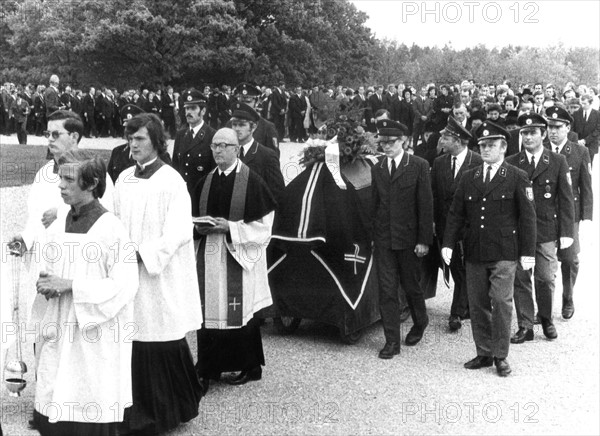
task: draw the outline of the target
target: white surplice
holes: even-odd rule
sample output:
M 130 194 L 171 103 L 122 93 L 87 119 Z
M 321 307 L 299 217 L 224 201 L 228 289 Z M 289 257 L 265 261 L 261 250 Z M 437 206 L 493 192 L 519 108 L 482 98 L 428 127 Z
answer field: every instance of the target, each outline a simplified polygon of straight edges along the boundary
M 66 209 L 60 209 L 57 219 L 48 228 L 43 243 L 45 250 L 43 267 L 47 272 L 73 281 L 72 290 L 48 301 L 39 293 L 35 299 L 31 321 L 38 334 L 36 342 L 37 375 L 35 409 L 49 418 L 50 422 L 66 421 L 106 423 L 123 421 L 123 410 L 132 403 L 131 364 L 132 338 L 136 328 L 133 319 L 133 301 L 138 288 L 138 271 L 134 248 L 122 223 L 111 213 L 104 213 L 85 234 L 65 233 Z
M 140 288 L 135 300 L 135 321 L 138 328 L 134 340 L 146 342 L 162 342 L 182 339 L 187 332 L 199 329 L 202 324 L 202 316 L 193 242 L 191 207 L 190 199 L 185 182 L 176 170 L 168 165 L 164 165 L 148 179 L 135 177 L 135 166 L 125 169 L 120 175 L 115 186 L 115 212 L 127 228 L 130 238 L 136 245 L 143 262 L 139 266 Z

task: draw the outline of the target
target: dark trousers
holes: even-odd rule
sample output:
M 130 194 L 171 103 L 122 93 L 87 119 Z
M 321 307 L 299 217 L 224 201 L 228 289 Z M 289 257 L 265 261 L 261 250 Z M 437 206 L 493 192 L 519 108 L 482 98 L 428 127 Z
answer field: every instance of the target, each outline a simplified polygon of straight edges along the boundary
M 273 121 L 275 125 L 277 133 L 278 141 L 280 143 L 281 143 L 284 137 L 285 133 L 285 114 L 273 114 Z
M 478 356 L 491 356 L 499 358 L 507 358 L 510 342 L 513 301 L 513 294 L 517 261 L 504 261 L 477 263 L 466 261 L 466 273 L 468 297 L 470 309 L 472 331 Z
M 86 121 L 85 119 L 84 128 L 84 136 L 88 137 L 93 136 L 97 136 L 96 125 L 95 121 L 93 116 L 90 116 Z
M 428 320 L 423 292 L 420 286 L 421 260 L 412 249 L 398 250 L 376 246 L 375 257 L 379 281 L 379 305 L 386 342 L 394 342 L 400 344 L 400 318 L 401 306 L 399 294 L 399 285 L 404 290 L 414 325 L 423 326 L 427 324 Z
M 539 317 L 552 320 L 552 307 L 556 273 L 558 266 L 556 251 L 556 242 L 553 241 L 545 243 L 539 243 L 536 245 L 535 264 L 533 275 L 531 270 L 523 270 L 520 264 L 517 267 L 517 271 L 515 276 L 514 291 L 515 304 L 519 327 L 529 329 L 533 327 L 534 312 L 533 291 L 533 282 L 535 282 L 535 296 L 538 308 Z
M 573 304 L 573 290 L 577 279 L 579 268 L 579 262 L 578 253 L 580 252 L 579 233 L 579 221 L 574 224 L 574 242 L 569 248 L 557 250 L 557 258 L 560 263 L 563 289 L 562 304 L 564 306 Z
M 463 258 L 463 250 L 462 241 L 456 243 L 451 260 L 450 266 L 450 270 L 454 283 L 454 290 L 450 313 L 451 316 L 457 316 L 463 319 L 467 317 L 469 313 L 468 297 L 466 285 L 466 270 Z
M 291 117 L 290 135 L 290 141 L 295 142 L 299 140 L 305 140 L 307 137 L 306 131 L 304 127 L 303 121 L 303 117 Z
M 27 145 L 27 118 L 22 121 L 16 122 L 16 126 L 17 136 L 19 144 Z

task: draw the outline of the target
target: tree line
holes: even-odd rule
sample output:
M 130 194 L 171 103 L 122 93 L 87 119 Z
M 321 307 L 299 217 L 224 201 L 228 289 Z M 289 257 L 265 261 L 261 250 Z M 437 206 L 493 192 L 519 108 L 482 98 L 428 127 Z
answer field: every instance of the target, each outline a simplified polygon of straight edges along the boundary
M 46 83 L 50 74 L 58 74 L 63 82 L 75 85 L 104 84 L 121 88 L 158 85 L 191 86 L 233 84 L 243 81 L 270 84 L 281 82 L 308 87 L 315 84 L 356 86 L 360 84 L 412 83 L 418 86 L 425 83 L 459 83 L 466 78 L 485 83 L 498 83 L 506 79 L 514 83 L 549 82 L 560 84 L 569 82 L 595 84 L 599 82 L 599 54 L 597 49 L 556 46 L 544 48 L 517 46 L 489 49 L 482 45 L 466 49 L 408 46 L 400 42 L 377 39 L 366 25 L 367 15 L 346 0 L 174 0 L 170 2 L 159 0 L 3 0 L 0 9 L 0 81 Z

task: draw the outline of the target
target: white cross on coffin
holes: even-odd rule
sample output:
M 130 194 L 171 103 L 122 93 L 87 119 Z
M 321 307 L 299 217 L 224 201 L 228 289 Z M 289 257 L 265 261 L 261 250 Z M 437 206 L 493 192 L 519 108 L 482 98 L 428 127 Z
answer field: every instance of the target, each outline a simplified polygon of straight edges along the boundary
M 348 253 L 344 254 L 344 260 L 346 261 L 353 262 L 354 264 L 354 275 L 357 275 L 357 263 L 365 264 L 366 258 L 367 257 L 359 256 L 360 249 L 359 245 L 355 244 L 353 244 L 355 248 L 355 252 L 352 254 L 353 253 Z

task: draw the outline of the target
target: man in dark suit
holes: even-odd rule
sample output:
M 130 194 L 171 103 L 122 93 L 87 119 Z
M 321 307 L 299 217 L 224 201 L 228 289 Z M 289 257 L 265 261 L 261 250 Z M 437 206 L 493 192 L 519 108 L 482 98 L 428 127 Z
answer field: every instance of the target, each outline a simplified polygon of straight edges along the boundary
M 218 121 L 219 127 L 223 126 L 228 122 L 231 117 L 232 112 L 231 109 L 232 100 L 231 97 L 231 88 L 227 85 L 223 85 L 220 93 L 217 98 Z
M 43 131 L 46 129 L 46 125 L 47 121 L 46 114 L 45 102 L 42 90 L 42 85 L 38 85 L 38 91 L 34 97 L 34 105 L 35 127 L 35 136 L 41 136 Z
M 533 340 L 534 307 L 533 296 L 533 283 L 535 280 L 535 291 L 539 317 L 544 335 L 549 339 L 557 339 L 557 332 L 552 320 L 553 297 L 555 286 L 555 276 L 558 266 L 556 253 L 558 240 L 558 249 L 565 249 L 571 246 L 573 242 L 574 207 L 569 168 L 565 157 L 544 148 L 542 143 L 547 131 L 547 121 L 540 115 L 533 112 L 519 116 L 518 120 L 524 150 L 506 159 L 508 163 L 526 171 L 532 183 L 537 217 L 537 233 L 535 259 L 535 272 L 531 272 L 518 267 L 515 278 L 515 303 L 519 329 L 511 339 L 511 343 L 519 344 Z
M 274 151 L 279 158 L 280 154 L 276 128 L 273 123 L 265 119 L 261 116 L 257 124 L 257 126 L 253 134 L 253 138 L 260 144 Z M 233 92 L 238 101 L 247 105 L 256 110 L 257 101 L 261 94 L 260 88 L 249 83 L 241 83 L 235 87 Z M 231 128 L 231 119 L 226 126 Z
M 210 146 L 215 131 L 203 121 L 206 110 L 206 99 L 200 91 L 193 88 L 184 92 L 182 97 L 188 125 L 178 131 L 175 139 L 172 160 L 173 167 L 177 170 L 187 183 L 188 191 L 191 192 L 200 179 L 206 175 L 216 166 Z
M 441 246 L 443 242 L 444 231 L 446 226 L 446 220 L 459 180 L 466 171 L 482 164 L 481 156 L 468 149 L 468 145 L 473 136 L 453 117 L 449 117 L 447 127 L 443 130 L 439 141 L 440 145 L 447 152 L 434 160 L 431 174 L 434 205 L 434 214 L 435 232 Z M 459 234 L 453 250 L 453 254 L 450 264 L 450 269 L 454 282 L 454 290 L 449 319 L 449 326 L 452 331 L 458 330 L 461 326 L 461 320 L 469 317 L 469 310 L 466 283 L 466 272 L 464 262 L 463 235 Z
M 389 84 L 387 90 L 382 92 L 382 97 L 384 105 L 384 108 L 390 112 L 392 112 L 392 105 L 395 100 L 401 100 L 403 96 L 396 92 L 396 86 L 393 84 Z M 412 128 L 412 126 L 408 126 L 406 127 Z
M 285 133 L 285 116 L 287 105 L 287 100 L 285 94 L 285 84 L 281 82 L 279 86 L 274 87 L 273 91 L 271 95 L 271 117 L 275 125 L 277 132 L 278 137 L 278 141 L 280 144 L 283 140 Z
M 261 116 L 250 106 L 244 103 L 237 102 L 232 105 L 233 111 L 231 121 L 232 129 L 236 132 L 240 148 L 239 155 L 240 160 L 261 177 L 273 195 L 278 204 L 281 204 L 285 183 L 281 172 L 278 155 L 272 150 L 265 147 L 254 139 L 253 135 Z
M 162 97 L 161 101 L 162 107 L 162 117 L 164 121 L 165 127 L 171 138 L 174 138 L 176 134 L 176 125 L 174 107 L 175 109 L 175 102 L 173 92 L 173 88 L 169 86 L 166 93 Z
M 59 98 L 62 104 L 65 108 L 67 110 L 73 110 L 72 105 L 74 98 L 71 87 L 67 85 L 65 88 L 64 92 L 61 94 Z
M 88 92 L 83 98 L 84 132 L 84 136 L 88 137 L 94 137 L 98 135 L 96 128 L 95 117 L 96 116 L 95 109 L 95 87 L 90 87 Z
M 379 302 L 386 343 L 379 353 L 379 358 L 390 359 L 395 355 L 400 353 L 400 305 L 398 293 L 399 284 L 405 292 L 414 325 L 405 338 L 406 345 L 415 345 L 420 341 L 429 322 L 423 292 L 420 286 L 421 258 L 427 254 L 433 241 L 433 202 L 429 172 L 429 164 L 423 159 L 405 152 L 403 146 L 408 139 L 408 127 L 391 120 L 382 120 L 377 123 L 380 144 L 386 156 L 379 159 L 378 163 L 372 167 L 373 230 L 375 247 L 375 259 L 379 280 Z
M 414 118 L 413 131 L 413 143 L 415 147 L 421 138 L 423 132 L 423 128 L 428 118 L 429 112 L 432 106 L 432 102 L 430 100 L 427 96 L 427 89 L 425 86 L 421 88 L 420 93 L 413 101 Z
M 52 75 L 49 82 L 50 86 L 45 90 L 44 95 L 44 99 L 46 107 L 46 118 L 51 114 L 56 111 L 61 109 L 65 109 L 64 105 L 60 100 L 58 88 L 59 84 L 59 79 L 57 75 Z
M 508 376 L 512 371 L 506 359 L 509 351 L 515 274 L 519 263 L 524 271 L 534 266 L 536 219 L 532 186 L 525 173 L 504 161 L 509 132 L 489 121 L 485 121 L 477 130 L 478 141 L 484 163 L 464 173 L 458 185 L 447 220 L 442 251 L 443 260 L 450 265 L 456 243 L 464 236 L 464 253 L 466 264 L 466 278 L 472 330 L 478 356 L 464 364 L 465 369 L 478 369 L 495 365 L 499 376 Z
M 580 250 L 579 237 L 579 222 L 583 220 L 591 223 L 593 216 L 593 199 L 591 169 L 591 162 L 588 150 L 585 146 L 568 140 L 568 135 L 573 119 L 566 109 L 555 106 L 547 109 L 546 114 L 548 122 L 548 134 L 550 141 L 548 145 L 551 150 L 565 156 L 569 167 L 571 179 L 574 204 L 574 241 L 572 246 L 558 251 L 557 256 L 560 263 L 563 287 L 562 310 L 563 319 L 569 319 L 574 315 L 573 289 L 579 272 L 579 261 L 578 254 Z
M 573 114 L 574 121 L 572 130 L 576 132 L 579 138 L 578 143 L 587 147 L 589 152 L 592 163 L 594 157 L 598 152 L 598 147 L 600 139 L 600 113 L 591 107 L 594 98 L 590 95 L 585 95 L 581 97 L 581 108 Z
M 367 130 L 374 132 L 376 129 L 376 121 L 374 117 L 378 110 L 385 109 L 385 105 L 382 94 L 384 86 L 380 85 L 376 87 L 375 93 L 371 95 L 368 99 L 368 106 L 371 118 L 367 120 Z
M 298 85 L 295 89 L 295 93 L 290 97 L 289 104 L 289 112 L 291 120 L 290 133 L 290 142 L 304 142 L 307 138 L 306 131 L 304 127 L 304 120 L 307 108 L 307 103 L 302 91 L 302 87 Z

